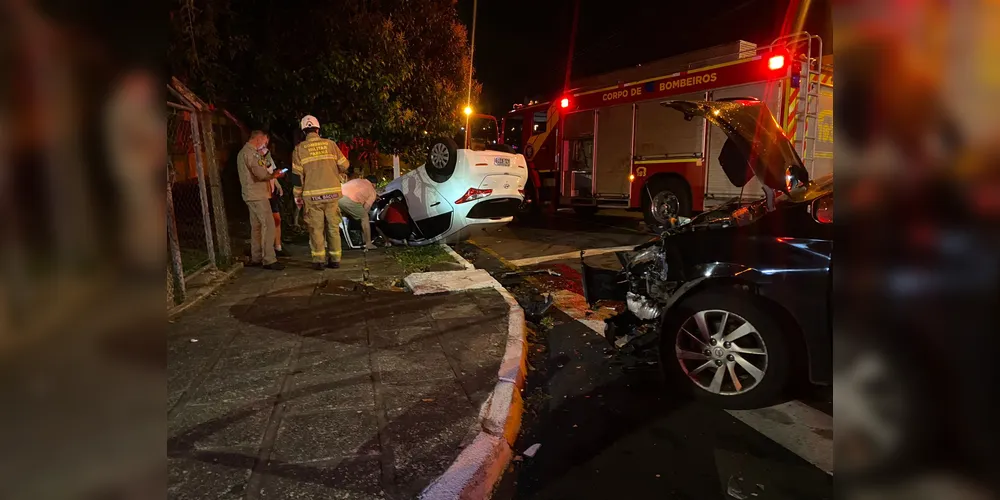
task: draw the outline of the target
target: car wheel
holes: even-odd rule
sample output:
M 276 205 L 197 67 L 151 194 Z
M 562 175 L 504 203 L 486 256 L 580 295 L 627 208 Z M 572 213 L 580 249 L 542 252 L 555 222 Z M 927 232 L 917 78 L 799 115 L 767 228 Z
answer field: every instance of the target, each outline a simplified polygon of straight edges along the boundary
M 595 206 L 574 206 L 573 209 L 576 214 L 582 217 L 592 217 L 597 214 L 598 208 Z
M 457 161 L 457 155 L 458 147 L 453 139 L 446 137 L 442 137 L 431 142 L 428 152 L 425 168 L 428 175 L 434 182 L 441 183 L 446 182 L 454 173 Z
M 688 186 L 682 180 L 671 178 L 651 180 L 647 185 L 646 194 L 642 196 L 642 208 L 646 225 L 651 228 L 660 228 L 668 225 L 671 218 L 681 216 L 688 217 L 691 213 L 691 196 Z
M 755 296 L 741 292 L 708 291 L 697 294 L 683 301 L 664 320 L 661 331 L 660 364 L 667 378 L 674 386 L 710 404 L 728 409 L 757 408 L 772 405 L 782 396 L 788 383 L 791 364 L 789 344 L 785 333 L 762 300 Z

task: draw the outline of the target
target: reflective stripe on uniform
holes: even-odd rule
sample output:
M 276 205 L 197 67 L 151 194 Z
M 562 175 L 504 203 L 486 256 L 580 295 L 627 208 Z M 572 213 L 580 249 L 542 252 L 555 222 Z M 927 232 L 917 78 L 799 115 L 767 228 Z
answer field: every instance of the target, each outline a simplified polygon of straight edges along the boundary
M 303 173 L 303 169 L 302 165 L 293 162 L 292 167 L 292 171 L 297 174 L 301 175 Z
M 325 251 L 321 251 L 317 252 L 314 251 L 310 253 L 312 257 L 324 257 L 326 253 Z
M 324 154 L 320 155 L 308 157 L 301 160 L 301 164 L 304 165 L 312 162 L 324 160 L 334 160 L 334 161 L 338 160 L 338 156 L 331 154 Z
M 337 257 L 337 258 L 341 257 L 342 253 L 342 251 L 338 250 L 328 250 L 329 255 L 332 257 Z
M 318 189 L 303 191 L 302 194 L 304 196 L 316 196 L 328 194 L 337 194 L 341 193 L 341 187 L 334 187 L 332 188 L 328 188 Z

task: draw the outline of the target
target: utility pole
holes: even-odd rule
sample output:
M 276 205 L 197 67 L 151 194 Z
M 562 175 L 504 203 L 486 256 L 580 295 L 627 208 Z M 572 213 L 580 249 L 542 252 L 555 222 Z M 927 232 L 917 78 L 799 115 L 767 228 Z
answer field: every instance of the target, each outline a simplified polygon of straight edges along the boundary
M 474 3 L 471 36 L 470 41 L 470 65 L 468 79 L 467 98 L 466 105 L 463 111 L 466 117 L 465 128 L 465 142 L 462 148 L 468 148 L 471 131 L 470 128 L 470 120 L 472 112 L 471 101 L 471 97 L 474 54 L 476 23 L 478 0 L 473 0 Z
M 474 0 L 473 14 L 471 35 L 470 44 L 470 66 L 468 80 L 467 106 L 471 106 L 471 92 L 473 68 L 474 53 L 475 39 L 477 10 L 478 0 Z

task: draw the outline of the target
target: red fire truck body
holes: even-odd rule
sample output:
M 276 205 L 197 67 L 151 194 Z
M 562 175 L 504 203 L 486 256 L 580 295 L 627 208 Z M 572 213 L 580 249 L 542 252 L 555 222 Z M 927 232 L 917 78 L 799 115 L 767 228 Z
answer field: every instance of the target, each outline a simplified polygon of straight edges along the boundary
M 528 191 L 538 205 L 571 206 L 581 212 L 591 212 L 599 208 L 620 208 L 644 210 L 647 223 L 662 223 L 663 208 L 674 215 L 687 215 L 736 196 L 758 197 L 761 188 L 755 179 L 742 188 L 730 184 L 717 159 L 726 138 L 723 132 L 699 117 L 687 122 L 682 114 L 659 104 L 667 100 L 714 100 L 751 97 L 764 101 L 795 146 L 814 179 L 832 172 L 832 59 L 822 60 L 822 40 L 805 32 L 778 39 L 770 46 L 760 49 L 747 42 L 739 42 L 736 53 L 687 63 L 683 55 L 676 58 L 685 69 L 668 73 L 656 70 L 671 67 L 670 59 L 645 71 L 636 67 L 616 74 L 636 80 L 590 86 L 568 91 L 552 101 L 513 109 L 503 119 L 501 140 L 526 155 L 530 172 Z M 601 76 L 589 79 L 600 84 Z

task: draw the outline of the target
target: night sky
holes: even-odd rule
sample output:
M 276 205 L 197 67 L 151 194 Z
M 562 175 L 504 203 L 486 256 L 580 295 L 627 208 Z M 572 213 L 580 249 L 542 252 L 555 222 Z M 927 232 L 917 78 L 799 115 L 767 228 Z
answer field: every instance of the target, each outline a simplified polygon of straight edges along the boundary
M 709 0 L 687 1 L 674 0 L 618 1 L 581 0 L 580 16 L 572 69 L 572 78 L 594 75 L 740 39 L 766 46 L 776 37 L 782 25 L 788 4 L 788 0 Z M 478 81 L 483 82 L 482 111 L 499 116 L 508 111 L 513 103 L 529 99 L 548 100 L 562 88 L 573 15 L 573 0 L 479 0 L 474 64 Z M 823 36 L 825 53 L 832 48 L 828 0 L 813 0 L 805 30 Z M 471 28 L 473 0 L 458 0 L 459 17 Z

